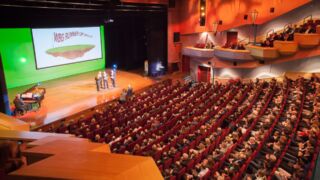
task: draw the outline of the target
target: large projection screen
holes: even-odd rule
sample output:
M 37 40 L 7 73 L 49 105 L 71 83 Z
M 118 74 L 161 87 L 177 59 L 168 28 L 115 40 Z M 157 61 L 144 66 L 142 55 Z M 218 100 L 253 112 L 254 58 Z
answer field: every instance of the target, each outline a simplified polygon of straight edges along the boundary
M 36 66 L 37 69 L 41 69 L 56 66 L 81 62 L 85 61 L 101 59 L 102 55 L 101 42 L 100 27 L 83 27 L 79 28 L 50 28 L 32 29 L 32 33 L 34 49 L 35 52 Z

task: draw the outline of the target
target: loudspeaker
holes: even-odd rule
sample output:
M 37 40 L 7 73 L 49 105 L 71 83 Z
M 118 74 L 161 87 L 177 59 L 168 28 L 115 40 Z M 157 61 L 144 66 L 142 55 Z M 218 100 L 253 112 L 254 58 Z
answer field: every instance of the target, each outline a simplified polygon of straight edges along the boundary
M 200 8 L 200 15 L 199 13 L 200 17 L 200 21 L 199 19 L 200 23 L 200 26 L 205 26 L 206 22 L 206 0 L 200 0 L 200 5 L 199 10 Z
M 174 32 L 173 37 L 174 35 L 173 42 L 180 42 L 180 32 Z
M 200 26 L 205 26 L 205 19 L 206 18 L 202 17 L 200 19 Z
M 168 5 L 169 8 L 175 8 L 175 0 L 169 0 Z
M 259 64 L 265 64 L 265 61 L 263 60 L 259 60 Z
M 221 20 L 219 20 L 219 25 L 222 25 L 223 21 Z
M 270 8 L 270 13 L 274 13 L 275 12 L 275 8 L 273 7 Z
M 247 20 L 248 19 L 248 15 L 246 13 L 244 16 L 244 20 Z
M 233 62 L 233 66 L 237 66 L 237 62 Z
M 211 61 L 208 61 L 208 65 L 211 65 Z
M 2 112 L 6 114 L 11 115 L 10 106 L 7 90 L 5 79 L 4 70 L 1 55 L 0 56 L 0 112 Z
M 121 2 L 121 0 L 111 0 L 111 3 L 114 4 L 120 4 Z

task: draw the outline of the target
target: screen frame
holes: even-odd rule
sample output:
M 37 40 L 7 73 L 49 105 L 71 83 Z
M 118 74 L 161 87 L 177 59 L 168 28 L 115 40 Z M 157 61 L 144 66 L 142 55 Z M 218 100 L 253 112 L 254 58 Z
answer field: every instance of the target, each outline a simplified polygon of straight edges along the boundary
M 79 27 L 58 27 L 40 28 L 30 28 L 31 33 L 32 43 L 34 55 L 36 70 L 40 70 L 49 68 L 62 66 L 74 64 L 87 62 L 89 61 L 93 61 L 102 60 L 104 59 L 103 55 L 102 38 L 101 26 L 83 26 Z M 43 67 L 39 68 L 37 59 L 35 46 L 34 42 L 33 29 L 51 29 L 68 28 L 95 28 L 98 27 L 100 31 L 100 45 L 101 51 L 100 49 L 101 54 L 100 56 L 101 58 L 92 59 L 76 62 L 62 64 L 51 66 Z

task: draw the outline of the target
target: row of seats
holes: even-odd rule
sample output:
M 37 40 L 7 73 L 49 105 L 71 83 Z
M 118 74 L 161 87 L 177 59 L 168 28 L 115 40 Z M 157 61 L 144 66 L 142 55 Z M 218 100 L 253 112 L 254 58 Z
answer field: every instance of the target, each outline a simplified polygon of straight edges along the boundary
M 137 94 L 130 100 L 124 104 L 116 103 L 110 104 L 98 111 L 92 117 L 62 125 L 52 131 L 63 133 L 71 133 L 81 137 L 85 137 L 97 142 L 109 143 L 113 152 L 149 156 L 154 158 L 165 179 L 227 179 L 254 178 L 263 177 L 271 179 L 275 177 L 311 177 L 319 149 L 319 144 L 317 140 L 319 135 L 319 122 L 320 96 L 319 79 L 315 77 L 310 80 L 300 78 L 295 81 L 286 78 L 282 83 L 275 80 L 269 81 L 260 81 L 245 83 L 239 80 L 230 81 L 225 85 L 217 83 L 214 85 L 206 83 L 192 83 L 184 84 L 167 81 L 155 85 L 141 94 Z M 292 154 L 292 150 L 297 149 L 297 143 L 299 154 Z M 295 168 L 305 171 L 291 171 Z M 299 138 L 301 133 L 305 139 Z M 304 141 L 306 145 L 298 144 Z

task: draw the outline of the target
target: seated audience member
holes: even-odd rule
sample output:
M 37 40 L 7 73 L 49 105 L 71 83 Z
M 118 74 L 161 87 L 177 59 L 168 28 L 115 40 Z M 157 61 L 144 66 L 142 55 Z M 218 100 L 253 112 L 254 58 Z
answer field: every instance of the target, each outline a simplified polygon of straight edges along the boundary
M 127 90 L 125 89 L 124 88 L 120 96 L 119 101 L 121 103 L 122 103 L 126 102 L 127 94 Z
M 22 114 L 31 109 L 31 108 L 28 104 L 24 103 L 22 99 L 21 100 L 21 95 L 19 94 L 17 94 L 15 98 L 13 103 L 14 103 L 16 109 L 15 112 L 16 112 L 20 111 Z
M 300 33 L 308 34 L 312 33 L 316 33 L 316 31 L 312 26 L 310 23 L 308 26 L 307 24 L 307 27 L 303 29 L 300 30 Z
M 21 154 L 20 144 L 19 146 L 18 143 L 14 141 L 2 141 L 4 142 L 0 142 L 0 169 L 4 170 L 5 173 L 9 173 L 20 168 L 21 166 L 26 165 L 26 161 L 25 156 L 24 158 Z
M 299 33 L 301 29 L 301 26 L 299 27 L 295 24 L 293 28 L 293 33 Z
M 122 104 L 118 102 L 102 111 L 96 112 L 96 116 L 85 121 L 84 117 L 80 122 L 73 122 L 73 126 L 78 127 L 77 133 L 86 137 L 90 136 L 93 141 L 101 141 L 109 143 L 113 152 L 129 154 L 141 153 L 142 155 L 154 157 L 165 179 L 169 179 L 177 175 L 184 168 L 191 165 L 181 176 L 187 179 L 200 179 L 209 174 L 217 179 L 231 179 L 250 161 L 249 166 L 245 170 L 240 178 L 249 179 L 266 179 L 276 165 L 289 140 L 292 140 L 281 162 L 281 166 L 277 167 L 274 177 L 281 179 L 304 179 L 306 173 L 312 158 L 316 152 L 316 146 L 320 129 L 319 117 L 320 107 L 320 97 L 316 97 L 320 91 L 319 78 L 313 74 L 311 80 L 304 79 L 300 77 L 296 80 L 291 80 L 285 77 L 282 83 L 276 80 L 267 81 L 259 79 L 245 83 L 240 80 L 234 80 L 227 83 L 227 85 L 217 84 L 213 89 L 209 83 L 195 83 L 191 86 L 179 84 L 164 86 L 158 89 L 135 95 L 130 102 Z M 69 130 L 71 134 L 77 128 L 65 128 L 70 125 L 63 124 L 60 128 L 64 131 Z M 261 148 L 253 159 L 249 159 L 257 149 Z M 210 172 L 216 164 L 220 167 L 214 172 Z M 171 159 L 175 160 L 164 167 L 165 162 Z M 219 161 L 229 152 L 223 163 Z M 301 114 L 301 119 L 297 121 L 299 114 Z M 283 40 L 290 38 L 285 36 Z M 106 127 L 105 131 L 99 131 Z M 236 46 L 241 46 L 240 42 Z
M 273 47 L 273 43 L 268 39 L 267 39 L 262 43 L 262 47 Z
M 292 41 L 293 39 L 293 34 L 285 33 L 284 32 L 281 36 L 280 40 L 285 41 Z
M 232 46 L 230 45 L 227 43 L 226 43 L 221 47 L 224 48 L 230 48 Z

